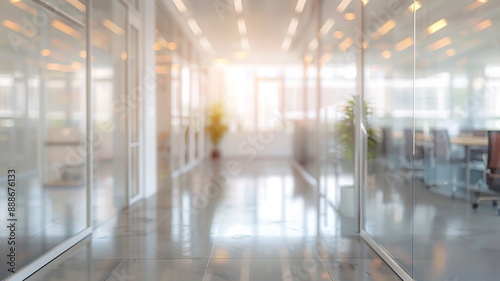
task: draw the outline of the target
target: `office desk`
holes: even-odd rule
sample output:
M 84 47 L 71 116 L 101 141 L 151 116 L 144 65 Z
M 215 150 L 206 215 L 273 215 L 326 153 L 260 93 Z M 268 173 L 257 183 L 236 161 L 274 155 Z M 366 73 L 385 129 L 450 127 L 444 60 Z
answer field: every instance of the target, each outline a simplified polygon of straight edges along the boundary
M 468 203 L 470 200 L 470 148 L 482 148 L 488 146 L 488 137 L 479 137 L 467 136 L 465 137 L 460 137 L 450 138 L 450 142 L 454 144 L 464 146 L 466 153 L 466 173 L 465 178 L 466 196 L 465 198 Z

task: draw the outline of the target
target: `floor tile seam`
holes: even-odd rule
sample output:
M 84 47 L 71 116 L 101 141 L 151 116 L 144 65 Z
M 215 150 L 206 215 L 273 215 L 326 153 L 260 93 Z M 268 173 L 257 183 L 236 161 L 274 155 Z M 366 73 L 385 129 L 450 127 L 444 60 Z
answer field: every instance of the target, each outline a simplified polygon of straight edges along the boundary
M 319 258 L 270 258 L 266 257 L 268 258 L 211 258 L 211 260 L 319 260 Z
M 115 270 L 119 268 L 124 262 L 127 259 L 122 259 L 114 268 L 110 270 L 108 274 L 106 275 L 104 279 L 105 281 L 109 279 Z M 114 259 L 117 260 L 121 260 L 119 259 Z
M 319 261 L 324 271 L 327 272 L 328 275 L 331 281 L 335 281 L 333 279 L 333 275 L 328 269 L 326 265 L 322 259 L 320 258 L 318 258 Z
M 125 261 L 130 260 L 137 260 L 135 259 L 129 259 L 129 258 L 133 252 L 137 247 L 138 246 L 134 246 L 129 252 L 125 258 L 120 261 L 120 262 L 116 267 L 111 270 L 104 280 L 106 280 L 112 275 L 114 271 L 122 265 Z M 120 260 L 121 259 L 114 259 L 116 260 Z
M 220 228 L 217 232 L 217 236 L 216 234 L 214 241 L 212 245 L 212 249 L 211 249 L 209 257 L 207 261 L 203 275 L 202 280 L 205 280 L 205 275 L 206 277 L 208 269 L 211 259 L 212 261 L 212 257 L 216 243 L 217 241 L 216 242 L 218 235 L 219 230 L 220 232 Z

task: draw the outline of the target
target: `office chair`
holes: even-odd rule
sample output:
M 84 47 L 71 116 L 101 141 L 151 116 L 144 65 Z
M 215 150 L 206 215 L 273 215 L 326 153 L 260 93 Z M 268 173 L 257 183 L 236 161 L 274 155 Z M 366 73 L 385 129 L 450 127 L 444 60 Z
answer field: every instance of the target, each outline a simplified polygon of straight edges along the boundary
M 400 168 L 406 172 L 404 178 L 409 181 L 413 177 L 423 179 L 424 177 L 425 166 L 424 165 L 424 151 L 423 146 L 415 145 L 415 157 L 413 157 L 413 129 L 404 129 L 404 153 L 400 157 Z
M 452 171 L 450 177 L 452 182 L 451 189 L 453 199 L 457 190 L 457 183 L 453 182 L 456 176 L 455 169 L 458 165 L 465 165 L 465 157 L 458 154 L 458 151 L 452 151 L 451 144 L 447 129 L 436 129 L 432 131 L 434 148 L 433 147 L 434 173 L 433 181 L 427 182 L 426 187 L 428 188 L 446 185 L 449 185 L 447 178 L 442 180 L 437 180 L 437 171 L 438 165 L 447 168 L 452 165 Z
M 394 154 L 391 137 L 392 129 L 390 128 L 384 127 L 381 129 L 382 133 L 382 139 L 380 151 L 381 151 L 381 155 L 385 162 L 385 169 L 388 171 L 395 171 L 397 162 L 396 164 L 397 159 L 394 159 Z
M 486 182 L 490 190 L 496 192 L 500 192 L 500 131 L 488 131 L 488 150 L 486 162 L 487 174 L 486 178 Z M 496 195 L 497 196 L 481 196 L 473 203 L 472 208 L 476 209 L 482 201 L 492 201 L 493 206 L 497 206 L 497 201 L 500 201 L 500 196 Z M 498 209 L 498 213 L 500 216 L 500 209 Z

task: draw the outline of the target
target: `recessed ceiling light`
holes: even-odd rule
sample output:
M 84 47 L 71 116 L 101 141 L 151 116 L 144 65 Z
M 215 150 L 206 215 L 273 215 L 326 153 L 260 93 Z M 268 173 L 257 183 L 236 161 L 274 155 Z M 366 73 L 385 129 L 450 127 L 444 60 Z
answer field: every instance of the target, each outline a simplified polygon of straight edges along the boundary
M 242 39 L 241 37 L 241 42 L 242 48 L 244 51 L 248 51 L 249 49 L 249 43 L 248 38 L 244 37 Z
M 200 39 L 200 43 L 203 48 L 208 51 L 212 48 L 207 38 L 205 37 L 201 37 Z
M 187 22 L 193 33 L 197 36 L 201 35 L 202 33 L 201 29 L 197 23 L 193 18 L 189 18 L 187 21 Z
M 241 14 L 243 11 L 242 0 L 234 0 L 234 4 L 235 10 L 238 14 Z
M 344 16 L 346 20 L 354 20 L 356 17 L 357 16 L 353 13 L 346 13 Z
M 345 10 L 351 2 L 351 0 L 342 0 L 342 2 L 338 5 L 337 10 L 337 11 L 341 13 L 345 11 Z
M 292 41 L 291 38 L 287 36 L 284 40 L 282 46 L 282 50 L 286 52 L 287 51 L 289 50 L 290 46 Z
M 442 19 L 438 21 L 431 25 L 427 28 L 427 32 L 430 34 L 432 34 L 447 26 L 448 24 L 447 20 L 446 19 Z
M 334 38 L 339 39 L 343 38 L 344 34 L 342 31 L 335 31 L 333 34 Z
M 174 4 L 182 15 L 183 14 L 187 11 L 187 9 L 185 5 L 182 0 L 172 0 Z
M 50 56 L 51 52 L 51 50 L 49 49 L 42 49 L 41 51 L 41 55 L 44 56 Z
M 456 53 L 457 52 L 453 49 L 448 49 L 447 51 L 446 49 L 446 54 L 449 56 L 454 56 Z
M 237 22 L 239 33 L 242 37 L 243 36 L 247 34 L 247 31 L 245 21 L 243 18 L 239 18 Z
M 411 4 L 408 8 L 408 9 L 410 12 L 414 12 L 418 10 L 422 7 L 422 5 L 419 1 L 415 1 L 415 2 Z
M 294 18 L 291 19 L 289 27 L 287 33 L 291 36 L 293 36 L 295 33 L 297 29 L 299 21 L 298 19 L 294 17 Z
M 297 3 L 295 10 L 298 14 L 302 13 L 303 10 L 305 6 L 306 2 L 306 0 L 298 0 Z
M 308 48 L 311 50 L 313 50 L 317 48 L 318 46 L 318 40 L 315 38 L 309 43 Z
M 386 50 L 381 53 L 382 58 L 387 59 L 391 58 L 392 56 L 392 54 L 390 50 Z
M 335 22 L 332 18 L 329 18 L 324 24 L 321 28 L 320 30 L 320 34 L 323 36 L 327 34 L 331 29 L 333 26 Z

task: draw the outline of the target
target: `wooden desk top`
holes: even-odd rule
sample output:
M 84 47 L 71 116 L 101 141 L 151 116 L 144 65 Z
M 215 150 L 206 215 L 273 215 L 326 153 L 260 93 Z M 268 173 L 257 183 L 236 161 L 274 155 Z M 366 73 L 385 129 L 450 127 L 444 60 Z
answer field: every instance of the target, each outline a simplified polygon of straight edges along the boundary
M 463 136 L 465 137 L 460 137 L 450 138 L 450 142 L 454 144 L 466 146 L 488 146 L 488 138 L 486 137 L 474 137 L 466 136 L 468 137 Z
M 431 136 L 426 136 L 422 133 L 421 132 L 417 132 L 416 135 L 416 140 L 419 141 L 433 141 L 433 137 Z M 391 135 L 392 138 L 395 139 L 404 139 L 404 133 L 400 132 L 392 132 Z
M 450 142 L 454 144 L 466 146 L 488 146 L 488 138 L 486 137 L 463 136 L 462 136 L 458 137 L 450 138 Z M 425 136 L 423 133 L 419 132 L 417 133 L 416 134 L 416 140 L 419 141 L 433 141 L 433 137 L 431 136 Z M 405 135 L 399 132 L 393 132 L 392 134 L 392 138 L 399 139 L 403 139 Z

